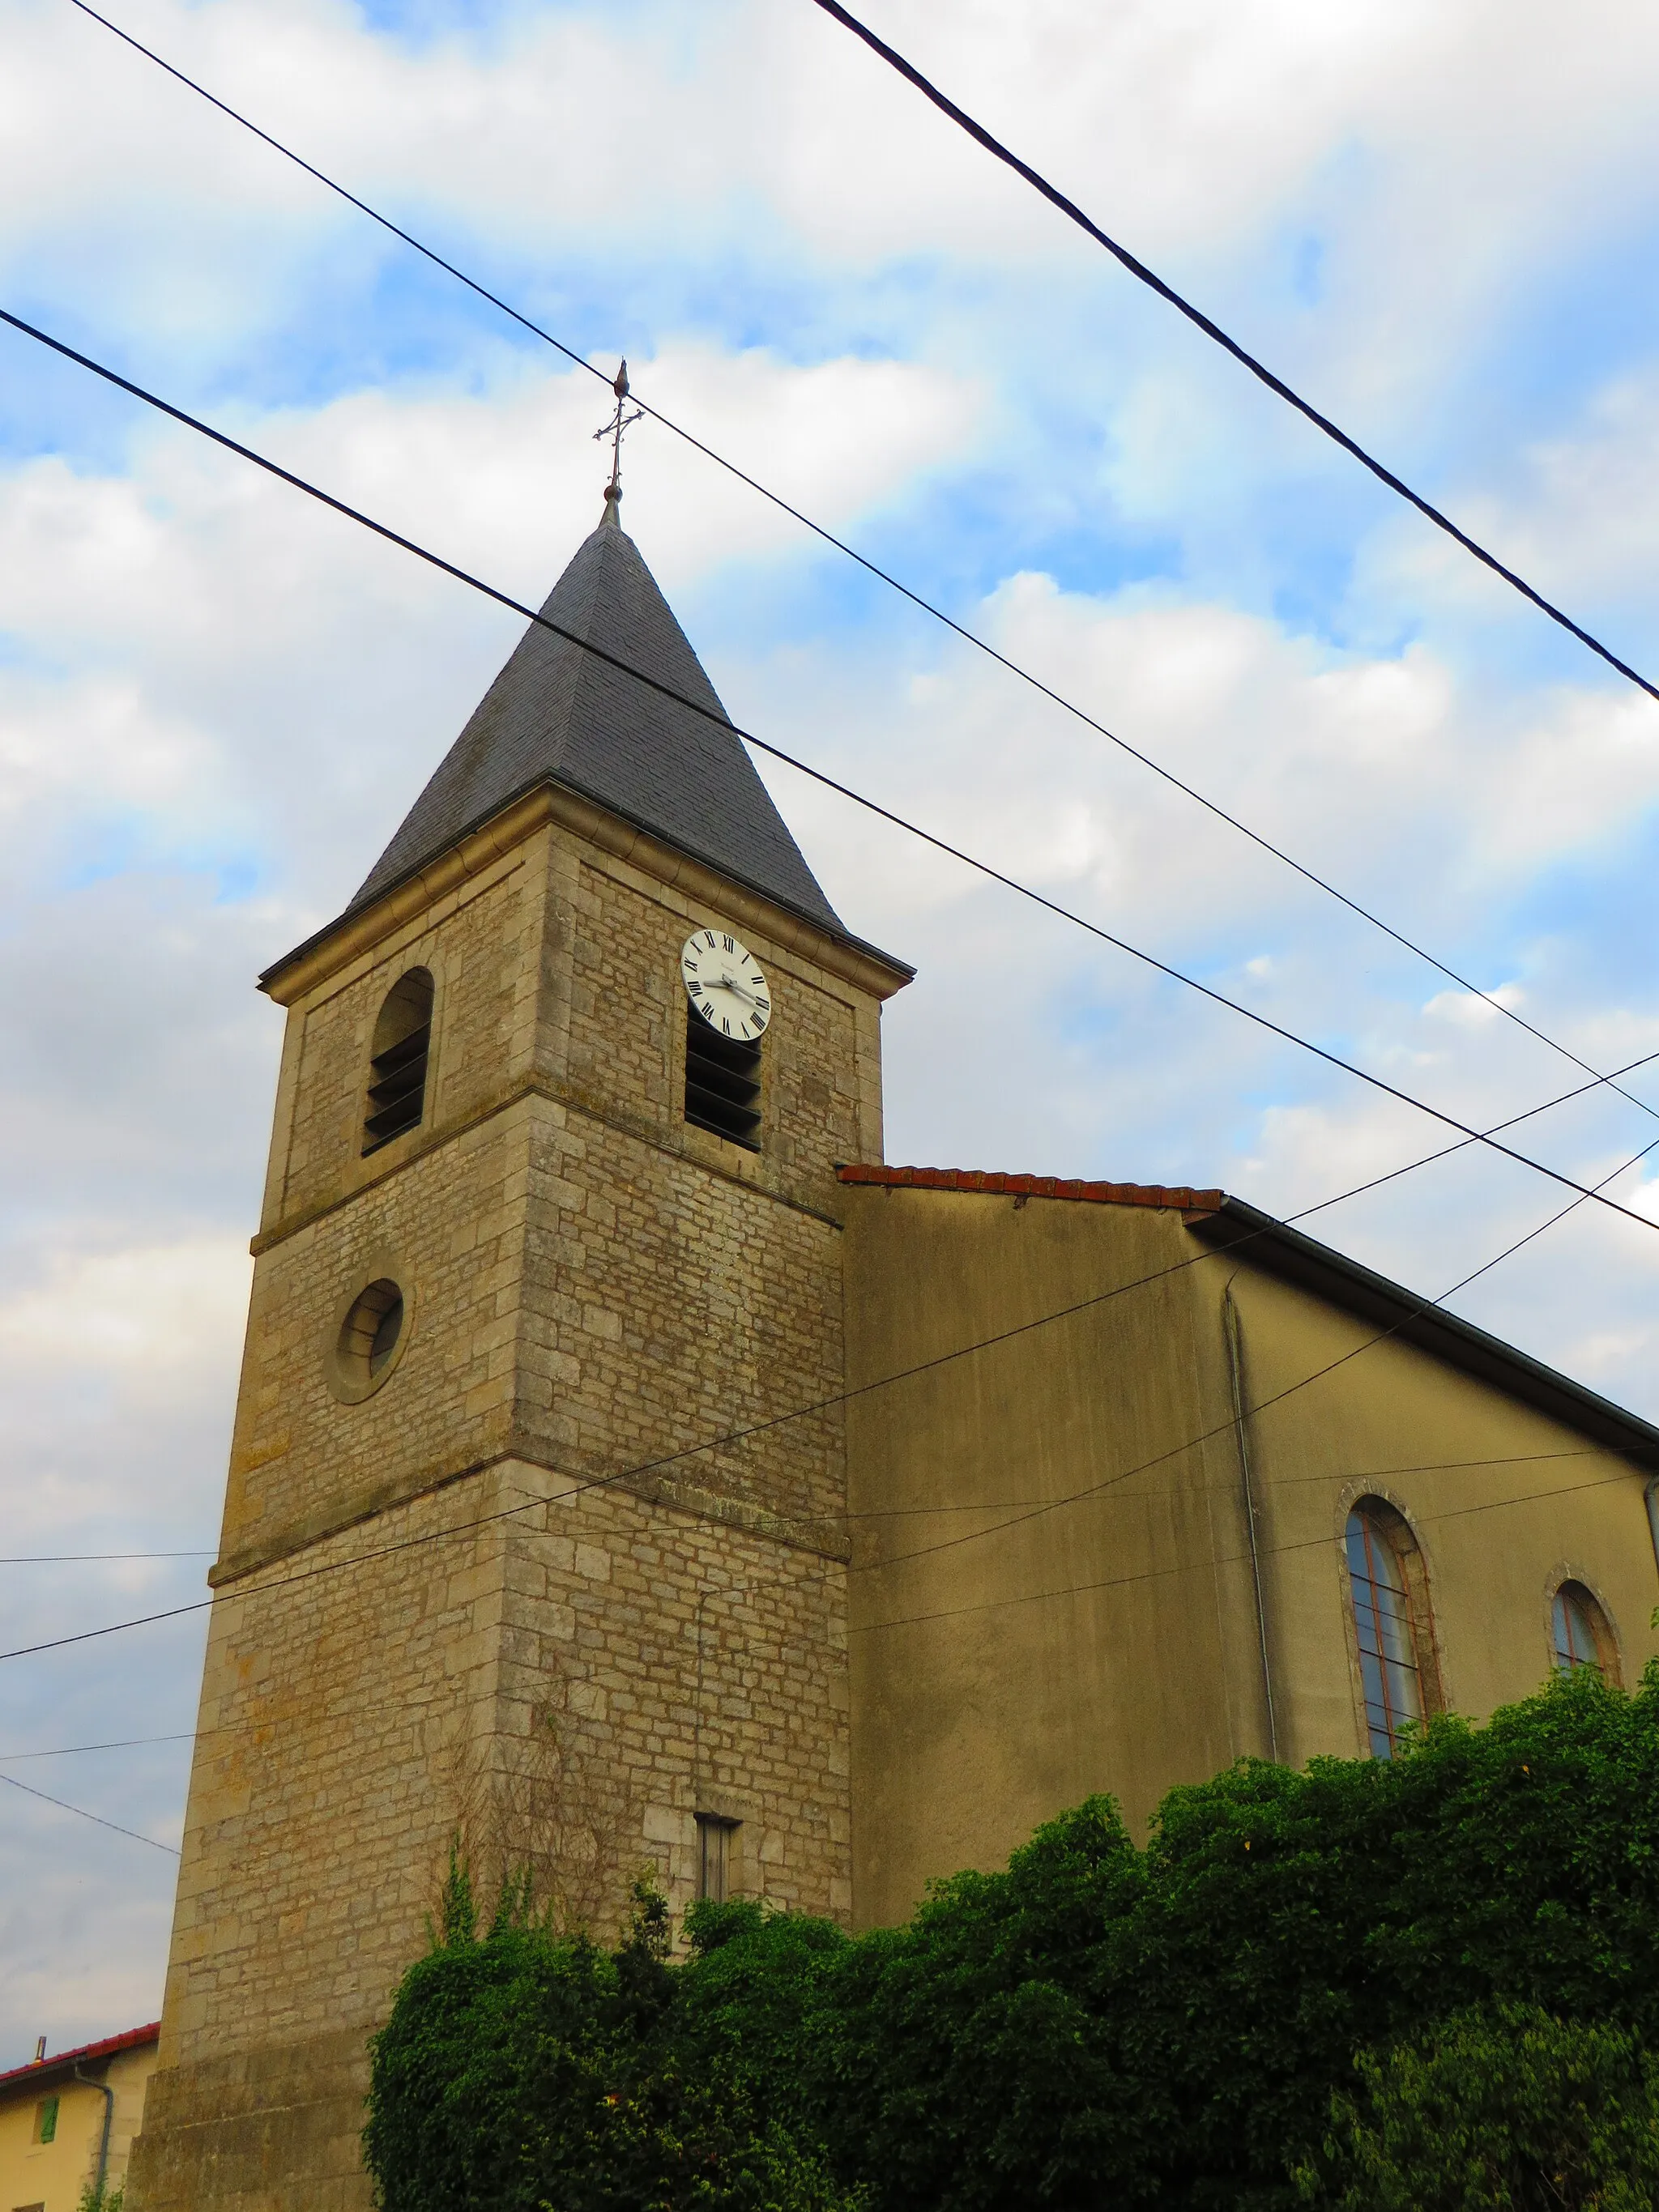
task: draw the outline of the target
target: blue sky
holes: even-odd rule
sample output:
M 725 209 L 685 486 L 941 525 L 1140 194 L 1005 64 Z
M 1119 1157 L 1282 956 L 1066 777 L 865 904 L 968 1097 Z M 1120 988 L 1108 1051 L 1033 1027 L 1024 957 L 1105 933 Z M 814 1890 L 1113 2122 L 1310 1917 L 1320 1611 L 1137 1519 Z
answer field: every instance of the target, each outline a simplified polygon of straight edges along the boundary
M 118 19 L 611 371 L 620 352 L 653 402 L 1601 1069 L 1659 1050 L 1653 862 L 1659 711 L 1476 568 L 883 72 L 805 0 L 448 6 L 441 0 L 120 0 Z M 513 643 L 516 623 L 9 334 L 0 339 L 0 1086 L 13 1174 L 0 1184 L 0 1358 L 9 1553 L 212 1547 L 281 1023 L 252 978 L 343 905 Z M 871 19 L 1127 244 L 1638 666 L 1659 669 L 1659 191 L 1650 157 L 1659 27 L 1629 7 L 1172 0 L 871 0 Z M 599 514 L 605 392 L 171 83 L 61 0 L 0 0 L 0 300 L 526 599 L 540 597 Z M 1224 990 L 1472 1121 L 1498 1121 L 1579 1080 L 1569 1064 L 1325 899 L 647 423 L 629 441 L 626 517 L 735 716 Z M 1214 1184 L 1290 1212 L 1437 1147 L 1435 1127 L 768 767 L 768 779 L 848 924 L 918 964 L 886 1027 L 890 1158 Z M 160 2004 L 172 1862 L 0 1789 L 0 2062 L 152 2017 Z M 1658 1416 L 1659 1237 L 1583 1208 L 1456 1303 L 1542 1358 Z M 0 1668 L 0 1755 L 189 1729 L 201 1637 L 199 1617 Z M 1462 1154 L 1310 1225 L 1433 1294 L 1555 1211 L 1556 1191 L 1515 1166 Z M 0 1569 L 8 1646 L 199 1595 L 197 1559 Z M 0 1769 L 170 1843 L 183 1814 L 183 1747 L 9 1761 Z M 1538 1157 L 1594 1181 L 1659 1126 L 1604 1092 L 1526 1127 Z M 1659 1174 L 1632 1170 L 1615 1189 L 1659 1219 Z M 988 1049 L 985 977 L 1006 1011 Z

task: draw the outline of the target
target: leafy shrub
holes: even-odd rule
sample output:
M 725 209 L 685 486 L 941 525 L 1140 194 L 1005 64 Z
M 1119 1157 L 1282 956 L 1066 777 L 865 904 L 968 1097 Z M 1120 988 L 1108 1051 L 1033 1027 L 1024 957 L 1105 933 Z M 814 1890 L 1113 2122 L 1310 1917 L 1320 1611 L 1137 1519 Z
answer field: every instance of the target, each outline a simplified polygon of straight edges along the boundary
M 1295 2175 L 1304 2202 L 1340 2212 L 1651 2212 L 1659 2200 L 1659 2084 L 1654 2064 L 1632 2036 L 1611 2027 L 1561 2021 L 1537 2007 L 1500 2005 L 1469 2009 L 1380 2054 L 1363 2053 L 1357 2063 L 1358 2092 L 1333 2099 L 1331 2132 Z
M 673 2033 L 678 1982 L 665 1964 L 668 1917 L 661 1897 L 639 1888 L 630 1936 L 612 1954 L 580 1937 L 558 1939 L 532 1917 L 523 1896 L 509 1890 L 486 1935 L 478 1936 L 465 1869 L 452 1863 L 443 1924 L 430 1954 L 406 1975 L 387 2026 L 375 2039 L 366 2156 L 383 2203 L 401 2212 L 845 2212 L 851 2201 L 780 2124 L 757 2115 L 742 2079 L 679 2048 Z
M 829 1924 L 739 1905 L 693 1908 L 689 1960 L 671 1966 L 659 1902 L 615 1954 L 554 1938 L 509 1910 L 480 1942 L 467 1921 L 410 1972 L 376 2050 L 368 2155 L 394 2212 L 640 2212 L 644 2206 L 829 2206 L 856 2191 L 872 2212 L 1118 2211 L 1289 2212 L 1303 2186 L 1377 2189 L 1389 2159 L 1411 2167 L 1404 2097 L 1422 2118 L 1455 2088 L 1455 2062 L 1413 2038 L 1472 2035 L 1471 2008 L 1513 2039 L 1516 2006 L 1548 2014 L 1607 2090 L 1598 2144 L 1636 2142 L 1646 2107 L 1609 2086 L 1645 2039 L 1659 2049 L 1659 1670 L 1629 1697 L 1582 1671 L 1478 1728 L 1442 1718 L 1394 1762 L 1316 1760 L 1304 1774 L 1253 1761 L 1168 1796 L 1144 1850 L 1103 1797 L 1047 1824 L 1000 1874 L 963 1873 L 934 1888 L 908 1926 L 850 1939 Z M 1476 2134 L 1541 2076 L 1535 2022 L 1512 2063 L 1492 2044 Z M 1646 2198 L 1585 2197 L 1611 2212 Z M 1422 2197 L 1424 2204 L 1532 2201 Z

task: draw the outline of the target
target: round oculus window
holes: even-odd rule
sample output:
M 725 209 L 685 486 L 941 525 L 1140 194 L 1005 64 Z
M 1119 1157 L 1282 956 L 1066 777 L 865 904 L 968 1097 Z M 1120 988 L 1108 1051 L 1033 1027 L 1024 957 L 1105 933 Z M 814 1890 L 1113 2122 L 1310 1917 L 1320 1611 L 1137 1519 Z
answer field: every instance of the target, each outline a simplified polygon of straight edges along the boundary
M 332 1360 L 337 1393 L 349 1402 L 368 1396 L 386 1377 L 403 1345 L 406 1326 L 406 1305 L 402 1288 L 388 1276 L 372 1281 L 351 1301 L 340 1326 Z

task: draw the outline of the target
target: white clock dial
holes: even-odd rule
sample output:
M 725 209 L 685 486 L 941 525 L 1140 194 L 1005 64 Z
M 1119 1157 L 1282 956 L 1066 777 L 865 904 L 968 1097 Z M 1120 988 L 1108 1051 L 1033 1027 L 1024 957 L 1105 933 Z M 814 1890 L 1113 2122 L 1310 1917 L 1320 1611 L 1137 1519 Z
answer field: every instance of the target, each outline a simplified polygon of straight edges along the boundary
M 682 975 L 693 1010 L 716 1031 L 736 1040 L 754 1042 L 769 1024 L 771 1007 L 769 987 L 756 957 L 732 933 L 706 927 L 697 930 L 687 939 L 682 952 Z

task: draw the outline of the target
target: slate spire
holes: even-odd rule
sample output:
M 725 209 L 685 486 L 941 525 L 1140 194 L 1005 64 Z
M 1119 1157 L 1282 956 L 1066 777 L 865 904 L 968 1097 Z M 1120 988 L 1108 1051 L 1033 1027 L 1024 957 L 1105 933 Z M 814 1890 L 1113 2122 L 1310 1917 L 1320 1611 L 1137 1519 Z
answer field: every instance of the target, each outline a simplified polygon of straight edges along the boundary
M 432 860 L 519 795 L 548 781 L 565 786 L 842 937 L 847 936 L 737 736 L 538 625 L 531 625 L 351 903 L 354 910 Z M 544 616 L 724 718 L 719 698 L 632 539 L 621 527 L 617 501 L 608 490 L 603 520 L 575 554 L 544 605 Z

